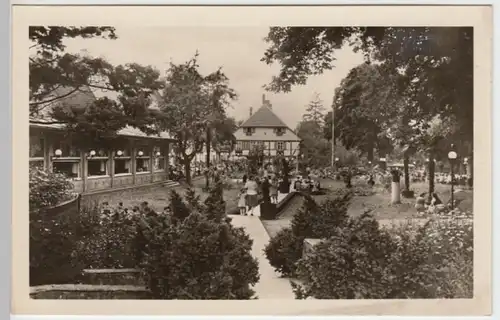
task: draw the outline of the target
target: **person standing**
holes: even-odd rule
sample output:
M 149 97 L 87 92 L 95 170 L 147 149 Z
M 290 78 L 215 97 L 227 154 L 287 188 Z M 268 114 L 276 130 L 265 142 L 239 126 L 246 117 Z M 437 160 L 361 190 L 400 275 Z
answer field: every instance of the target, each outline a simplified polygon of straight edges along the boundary
M 278 182 L 276 178 L 274 178 L 271 180 L 270 191 L 271 203 L 277 204 L 278 202 Z
M 247 215 L 246 210 L 246 191 L 243 187 L 240 191 L 239 195 L 238 206 L 240 211 L 240 215 Z
M 256 181 L 254 176 L 249 176 L 249 177 L 245 185 L 246 193 L 246 205 L 248 209 L 247 213 L 248 211 L 253 216 L 254 209 L 258 204 L 258 185 Z

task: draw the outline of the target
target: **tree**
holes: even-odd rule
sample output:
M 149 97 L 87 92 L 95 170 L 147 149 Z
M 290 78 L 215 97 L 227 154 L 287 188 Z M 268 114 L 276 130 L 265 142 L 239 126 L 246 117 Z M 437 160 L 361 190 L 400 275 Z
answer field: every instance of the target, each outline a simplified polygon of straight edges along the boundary
M 391 85 L 392 80 L 390 76 L 385 73 L 380 65 L 362 64 L 350 71 L 346 78 L 342 79 L 341 86 L 336 90 L 334 99 L 335 117 L 335 135 L 348 150 L 354 148 L 367 155 L 368 161 L 373 161 L 375 148 L 381 154 L 385 154 L 391 151 L 392 147 L 390 139 L 383 123 L 392 118 L 395 113 L 393 108 L 397 103 L 397 98 Z M 332 123 L 331 111 L 325 119 L 325 135 L 331 139 Z
M 306 112 L 303 116 L 303 121 L 311 121 L 316 123 L 321 126 L 323 124 L 324 118 L 325 109 L 323 105 L 323 101 L 320 99 L 320 95 L 316 92 L 313 100 L 311 100 L 309 104 L 306 108 Z
M 225 119 L 225 107 L 236 97 L 236 93 L 228 85 L 229 80 L 220 69 L 206 76 L 200 74 L 197 60 L 198 52 L 194 57 L 188 61 L 179 65 L 171 63 L 167 73 L 165 86 L 159 96 L 159 107 L 162 113 L 162 127 L 170 132 L 175 140 L 174 149 L 184 167 L 187 182 L 191 184 L 191 162 L 197 153 L 202 151 L 203 145 L 207 146 L 208 152 L 212 138 L 213 126 L 221 120 Z
M 233 133 L 236 131 L 237 127 L 235 119 L 230 117 L 227 117 L 215 122 L 213 125 L 214 133 L 212 136 L 212 140 L 211 144 L 217 154 L 218 159 L 223 151 L 232 152 L 236 145 L 236 138 Z
M 327 166 L 329 162 L 330 146 L 328 142 L 323 135 L 321 124 L 311 120 L 302 120 L 297 126 L 296 133 L 302 140 L 300 152 L 303 157 L 300 162 L 305 166 L 316 167 L 323 167 Z
M 356 51 L 362 51 L 367 61 L 378 60 L 385 66 L 393 70 L 403 70 L 408 74 L 412 84 L 412 99 L 421 110 L 419 114 L 438 115 L 454 118 L 456 131 L 453 135 L 457 138 L 457 146 L 462 154 L 472 154 L 473 143 L 473 27 L 271 27 L 266 40 L 270 44 L 262 59 L 266 64 L 280 63 L 280 71 L 266 88 L 276 92 L 289 92 L 293 86 L 305 84 L 309 76 L 320 74 L 335 67 L 335 51 L 349 45 Z
M 114 66 L 104 59 L 64 52 L 66 38 L 84 38 L 101 37 L 107 39 L 116 39 L 115 29 L 110 27 L 29 27 L 29 38 L 32 43 L 29 67 L 30 71 L 30 115 L 36 118 L 50 116 L 44 122 L 65 124 L 67 136 L 72 139 L 72 143 L 81 146 L 109 146 L 109 142 L 116 139 L 116 132 L 127 125 L 136 127 L 149 134 L 158 132 L 157 119 L 157 112 L 150 109 L 152 93 L 159 89 L 163 83 L 159 80 L 160 73 L 153 68 L 133 63 L 124 65 Z M 110 99 L 109 97 L 95 98 L 93 90 L 113 93 L 117 99 Z M 86 99 L 72 103 L 77 95 Z

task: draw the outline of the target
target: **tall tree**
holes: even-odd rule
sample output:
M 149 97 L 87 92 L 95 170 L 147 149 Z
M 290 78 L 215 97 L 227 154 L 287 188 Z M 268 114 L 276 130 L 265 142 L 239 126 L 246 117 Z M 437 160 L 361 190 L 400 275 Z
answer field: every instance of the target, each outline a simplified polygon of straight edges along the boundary
M 225 108 L 232 100 L 236 98 L 236 94 L 233 89 L 229 87 L 229 80 L 220 69 L 204 77 L 199 71 L 198 52 L 191 60 L 181 64 L 171 64 L 166 77 L 166 84 L 160 95 L 159 107 L 163 114 L 163 127 L 171 133 L 175 140 L 174 151 L 178 156 L 184 168 L 187 182 L 191 183 L 191 163 L 196 154 L 202 151 L 204 145 L 209 146 L 212 140 L 213 126 L 225 117 Z
M 300 152 L 302 156 L 301 163 L 303 166 L 316 167 L 326 167 L 329 163 L 330 146 L 327 140 L 323 136 L 322 125 L 312 120 L 303 120 L 297 125 L 296 132 L 301 139 L 302 140 Z
M 32 26 L 29 30 L 29 38 L 32 44 L 29 66 L 30 70 L 30 115 L 35 118 L 48 117 L 45 122 L 65 124 L 67 136 L 72 139 L 72 143 L 84 146 L 96 145 L 107 146 L 115 139 L 117 131 L 128 125 L 136 127 L 147 133 L 157 133 L 156 118 L 157 112 L 150 109 L 152 93 L 161 88 L 162 83 L 159 79 L 160 73 L 150 66 L 142 66 L 136 63 L 114 66 L 104 59 L 83 55 L 73 54 L 65 52 L 65 38 L 86 38 L 99 37 L 112 40 L 116 38 L 115 29 L 110 27 L 54 27 Z M 94 90 L 111 93 L 116 99 L 107 97 L 97 98 L 92 94 Z M 75 95 L 86 96 L 84 103 L 68 103 Z
M 303 116 L 303 120 L 306 121 L 311 121 L 316 123 L 321 126 L 322 125 L 323 125 L 324 118 L 325 108 L 319 94 L 315 93 L 314 97 L 307 106 L 305 114 Z
M 458 139 L 457 147 L 461 148 L 461 153 L 472 154 L 473 127 L 473 27 L 271 27 L 266 41 L 270 44 L 262 59 L 266 64 L 280 63 L 280 72 L 268 86 L 269 90 L 280 92 L 290 91 L 293 86 L 305 84 L 309 76 L 323 73 L 326 70 L 331 70 L 335 65 L 335 51 L 347 45 L 351 45 L 355 51 L 362 51 L 368 61 L 375 59 L 395 70 L 405 70 L 420 80 L 414 82 L 413 99 L 419 104 L 421 109 L 432 116 L 438 114 L 444 117 L 453 117 L 457 123 L 455 135 Z
M 347 149 L 355 148 L 367 156 L 369 161 L 373 161 L 375 148 L 383 156 L 393 148 L 384 123 L 395 114 L 394 107 L 397 103 L 397 98 L 391 85 L 386 85 L 393 80 L 381 71 L 381 65 L 363 64 L 350 71 L 346 78 L 342 79 L 341 86 L 336 90 L 334 99 L 335 117 L 335 135 Z M 331 111 L 325 118 L 325 126 L 323 131 L 327 139 L 331 139 L 332 127 Z

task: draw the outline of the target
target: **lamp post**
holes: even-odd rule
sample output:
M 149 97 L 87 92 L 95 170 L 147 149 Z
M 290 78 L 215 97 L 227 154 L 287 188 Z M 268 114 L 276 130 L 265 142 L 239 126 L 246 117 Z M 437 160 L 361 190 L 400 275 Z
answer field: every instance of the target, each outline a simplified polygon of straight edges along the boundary
M 454 151 L 450 151 L 448 154 L 448 158 L 450 162 L 451 180 L 451 210 L 455 209 L 454 208 L 454 165 L 455 161 L 457 158 L 457 153 Z

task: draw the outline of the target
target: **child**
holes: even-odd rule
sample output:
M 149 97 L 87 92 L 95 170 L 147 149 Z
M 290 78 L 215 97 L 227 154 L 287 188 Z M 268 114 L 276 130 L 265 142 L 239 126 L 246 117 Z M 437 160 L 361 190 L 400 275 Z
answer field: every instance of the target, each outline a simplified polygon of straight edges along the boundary
M 240 190 L 239 196 L 238 207 L 240 211 L 240 215 L 246 215 L 246 188 L 245 190 L 244 188 Z
M 277 204 L 278 200 L 278 182 L 276 178 L 274 178 L 271 180 L 270 189 L 270 193 L 271 203 L 273 203 Z

